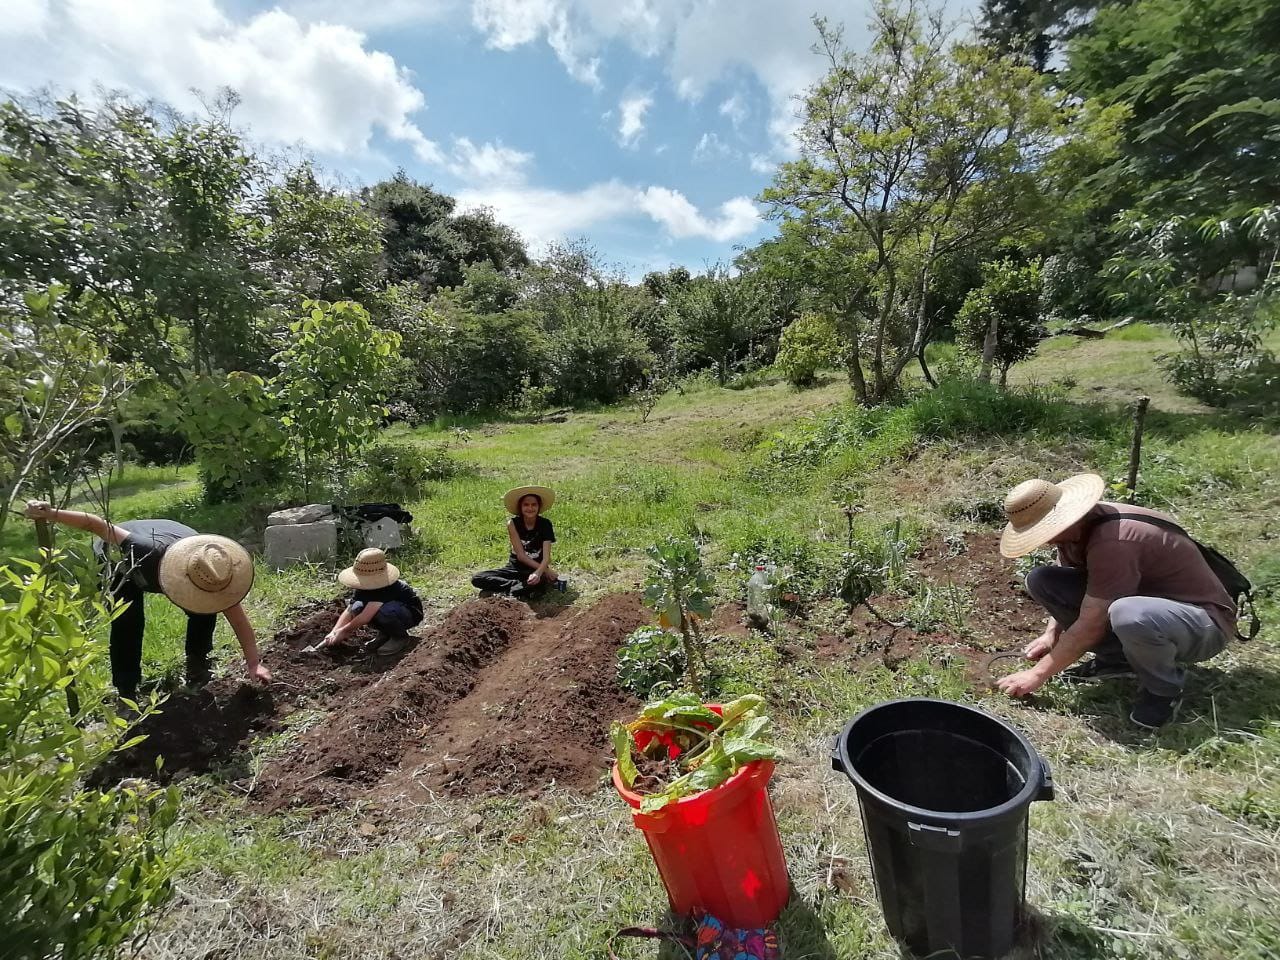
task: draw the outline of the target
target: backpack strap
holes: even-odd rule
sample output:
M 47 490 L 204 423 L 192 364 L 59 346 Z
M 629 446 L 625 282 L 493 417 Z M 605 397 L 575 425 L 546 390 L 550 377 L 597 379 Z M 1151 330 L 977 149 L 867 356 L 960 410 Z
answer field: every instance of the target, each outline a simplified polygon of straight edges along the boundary
M 1247 634 L 1241 632 L 1237 625 L 1236 636 L 1241 642 L 1251 640 L 1258 634 L 1261 624 L 1254 602 L 1251 586 L 1230 560 L 1216 551 L 1203 545 L 1178 524 L 1163 518 L 1137 514 L 1115 513 L 1095 517 L 1086 534 L 1086 539 L 1098 524 L 1112 521 L 1129 520 L 1146 523 L 1182 535 L 1195 545 L 1216 577 L 1223 583 L 1222 577 L 1212 561 L 1215 557 L 1229 566 L 1236 576 L 1240 578 L 1245 586 L 1232 596 L 1237 606 L 1237 621 L 1244 619 L 1246 608 L 1249 616 L 1249 628 Z M 1224 582 L 1223 586 L 1231 593 L 1230 587 Z

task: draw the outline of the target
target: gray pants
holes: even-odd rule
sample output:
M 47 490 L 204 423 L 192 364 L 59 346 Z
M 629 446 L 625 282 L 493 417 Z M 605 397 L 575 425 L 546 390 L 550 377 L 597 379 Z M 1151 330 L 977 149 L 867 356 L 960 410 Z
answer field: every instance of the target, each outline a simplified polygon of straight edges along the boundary
M 1108 609 L 1110 628 L 1104 639 L 1093 649 L 1099 661 L 1110 663 L 1126 660 L 1137 675 L 1141 688 L 1160 696 L 1176 696 L 1181 693 L 1185 680 L 1185 663 L 1207 660 L 1223 650 L 1229 640 L 1202 607 L 1158 597 L 1134 596 L 1117 599 Z M 1077 619 L 1085 593 L 1086 573 L 1071 567 L 1041 566 L 1031 570 L 1026 579 L 1027 592 L 1065 629 Z

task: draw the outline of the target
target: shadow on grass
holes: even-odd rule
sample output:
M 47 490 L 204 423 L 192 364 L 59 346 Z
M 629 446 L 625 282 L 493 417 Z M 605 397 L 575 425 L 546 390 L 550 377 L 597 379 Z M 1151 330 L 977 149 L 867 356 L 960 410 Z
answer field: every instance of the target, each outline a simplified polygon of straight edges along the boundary
M 1146 731 L 1127 719 L 1137 690 L 1132 681 L 1111 681 L 1082 689 L 1075 701 L 1077 709 L 1090 714 L 1089 725 L 1100 734 L 1118 744 L 1137 749 L 1147 749 L 1154 743 L 1165 749 L 1190 753 L 1208 740 L 1237 731 L 1248 731 L 1268 722 L 1280 719 L 1280 669 L 1258 663 L 1242 663 L 1225 670 L 1208 665 L 1195 665 L 1189 668 L 1182 706 L 1174 722 L 1160 731 Z

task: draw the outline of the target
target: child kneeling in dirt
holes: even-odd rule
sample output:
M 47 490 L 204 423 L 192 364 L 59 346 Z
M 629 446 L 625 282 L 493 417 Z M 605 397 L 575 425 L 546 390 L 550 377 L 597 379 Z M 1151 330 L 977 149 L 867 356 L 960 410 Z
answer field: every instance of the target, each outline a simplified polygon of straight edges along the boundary
M 555 503 L 555 493 L 547 487 L 525 486 L 508 491 L 504 496 L 504 505 L 511 516 L 507 526 L 511 549 L 507 567 L 478 572 L 472 579 L 472 585 L 481 590 L 518 597 L 527 597 L 550 586 L 563 592 L 567 586 L 566 580 L 550 567 L 551 545 L 556 539 L 552 523 L 541 514 Z
M 423 605 L 417 594 L 400 576 L 398 568 L 387 561 L 384 551 L 376 548 L 361 550 L 352 566 L 341 571 L 337 576 L 338 582 L 356 591 L 349 605 L 340 616 L 335 626 L 315 648 L 315 652 L 346 642 L 363 626 L 371 623 L 380 636 L 365 647 L 367 651 L 389 656 L 400 653 L 411 642 L 407 631 L 423 621 Z

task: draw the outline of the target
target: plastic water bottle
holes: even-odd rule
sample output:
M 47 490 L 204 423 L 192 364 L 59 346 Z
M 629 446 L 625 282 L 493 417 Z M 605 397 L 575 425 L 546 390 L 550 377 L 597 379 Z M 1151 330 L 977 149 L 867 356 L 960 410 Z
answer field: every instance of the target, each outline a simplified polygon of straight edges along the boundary
M 771 618 L 772 580 L 765 565 L 757 565 L 747 584 L 747 614 L 749 621 L 760 627 L 767 627 Z

